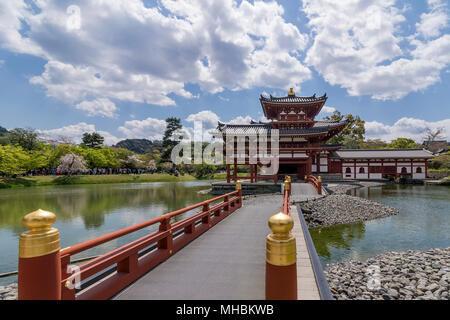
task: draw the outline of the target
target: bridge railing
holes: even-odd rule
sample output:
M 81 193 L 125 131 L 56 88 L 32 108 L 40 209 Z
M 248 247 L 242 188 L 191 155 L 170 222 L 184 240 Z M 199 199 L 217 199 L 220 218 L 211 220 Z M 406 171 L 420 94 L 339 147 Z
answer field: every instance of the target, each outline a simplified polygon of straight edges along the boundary
M 316 189 L 319 195 L 323 194 L 322 193 L 322 181 L 320 175 L 317 179 L 315 176 L 311 175 L 307 175 L 306 177 L 305 175 L 305 182 L 308 183 L 312 184 Z
M 86 299 L 109 299 L 157 265 L 167 259 L 191 241 L 209 229 L 221 220 L 242 206 L 242 193 L 240 180 L 238 180 L 235 191 L 187 207 L 121 230 L 63 249 L 59 251 L 59 233 L 57 229 L 49 227 L 55 220 L 55 214 L 39 210 L 24 217 L 24 223 L 30 230 L 21 235 L 19 247 L 19 299 L 61 299 L 65 300 Z M 124 236 L 152 225 L 158 225 L 158 230 L 151 233 L 75 267 L 70 266 L 72 256 Z M 178 221 L 173 221 L 174 218 L 197 208 L 201 210 Z M 36 252 L 36 243 L 42 247 L 40 252 Z
M 290 213 L 291 178 L 288 175 L 284 183 L 283 200 L 283 207 L 282 211 L 270 217 L 268 223 L 272 233 L 266 236 L 266 270 L 265 289 L 266 299 L 271 300 L 297 300 L 297 276 L 296 253 L 296 239 L 290 232 L 293 227 L 293 220 Z
M 286 176 L 286 178 L 284 182 L 284 189 L 283 194 L 284 192 L 283 203 L 283 213 L 287 215 L 290 215 L 290 205 L 291 185 L 291 180 L 290 176 Z

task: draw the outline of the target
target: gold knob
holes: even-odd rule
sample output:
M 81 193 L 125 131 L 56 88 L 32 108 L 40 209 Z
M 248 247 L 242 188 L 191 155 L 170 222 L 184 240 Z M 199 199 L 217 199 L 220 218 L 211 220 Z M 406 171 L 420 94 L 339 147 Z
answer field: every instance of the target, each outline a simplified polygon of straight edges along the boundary
M 240 180 L 237 180 L 236 183 L 236 190 L 241 190 L 242 189 L 242 185 Z
M 54 223 L 56 219 L 56 215 L 54 213 L 42 210 L 43 209 L 39 209 L 35 211 L 28 214 L 24 216 L 22 221 L 24 226 L 31 230 L 44 228 L 48 228 Z
M 318 182 L 322 182 L 322 180 L 321 176 L 318 176 Z
M 56 228 L 52 228 L 51 225 L 55 222 L 56 218 L 54 213 L 40 209 L 24 216 L 23 221 L 24 226 L 28 228 L 29 230 L 22 233 L 19 238 L 19 258 L 27 258 L 43 256 L 60 250 L 59 241 L 59 232 Z
M 276 214 L 272 216 L 271 216 L 268 222 L 269 227 L 272 231 L 274 235 L 279 236 L 287 236 L 292 229 L 293 227 L 293 219 L 289 216 L 283 213 L 284 212 L 280 212 Z
M 292 217 L 280 212 L 270 217 L 268 224 L 273 233 L 266 236 L 266 261 L 272 265 L 283 266 L 291 265 L 296 263 L 296 239 L 290 232 L 294 225 Z
M 290 183 L 287 179 L 284 183 L 284 190 L 290 190 Z

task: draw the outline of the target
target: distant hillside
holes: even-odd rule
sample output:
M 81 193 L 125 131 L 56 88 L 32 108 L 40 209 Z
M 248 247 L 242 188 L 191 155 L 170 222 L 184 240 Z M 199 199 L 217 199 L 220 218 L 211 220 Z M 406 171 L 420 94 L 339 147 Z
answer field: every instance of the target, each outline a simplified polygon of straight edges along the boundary
M 0 136 L 2 136 L 6 134 L 7 132 L 8 134 L 8 130 L 0 126 Z
M 156 148 L 156 149 L 160 150 L 161 148 L 161 142 L 159 141 L 151 141 L 147 139 L 127 139 L 120 141 L 113 147 L 124 148 L 139 154 L 150 153 Z

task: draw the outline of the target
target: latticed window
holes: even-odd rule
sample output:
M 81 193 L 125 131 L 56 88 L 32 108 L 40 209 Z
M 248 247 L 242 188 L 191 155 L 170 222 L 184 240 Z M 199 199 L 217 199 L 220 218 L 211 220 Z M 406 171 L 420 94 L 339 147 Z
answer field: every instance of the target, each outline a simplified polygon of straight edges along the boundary
M 365 172 L 365 171 L 364 167 L 360 167 L 359 169 L 359 173 L 362 174 L 366 173 Z
M 416 173 L 422 173 L 422 168 L 421 167 L 417 167 L 416 169 Z

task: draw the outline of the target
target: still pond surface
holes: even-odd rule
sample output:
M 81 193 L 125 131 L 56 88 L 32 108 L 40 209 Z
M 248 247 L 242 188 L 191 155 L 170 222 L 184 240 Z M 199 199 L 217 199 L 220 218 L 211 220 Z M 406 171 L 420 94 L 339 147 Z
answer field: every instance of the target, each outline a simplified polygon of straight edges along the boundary
M 157 183 L 116 184 L 34 187 L 26 188 L 0 189 L 0 273 L 17 270 L 18 254 L 18 241 L 20 233 L 27 229 L 21 224 L 24 215 L 39 208 L 56 213 L 57 219 L 53 226 L 59 229 L 60 233 L 61 249 L 147 220 L 161 215 L 208 199 L 212 195 L 197 193 L 201 190 L 210 188 L 210 181 L 187 181 L 189 182 L 168 183 L 164 182 Z M 78 258 L 100 254 L 126 243 L 156 229 L 157 224 L 79 254 L 73 258 Z M 0 279 L 0 286 L 17 281 L 16 276 Z
M 450 246 L 450 188 L 442 186 L 406 185 L 385 185 L 387 186 L 365 188 L 350 190 L 348 194 L 368 199 L 399 209 L 400 213 L 395 216 L 363 222 L 310 229 L 310 232 L 323 267 L 326 268 L 326 264 L 339 262 L 347 260 L 363 260 L 376 255 L 390 251 L 423 250 L 434 248 L 445 248 Z

